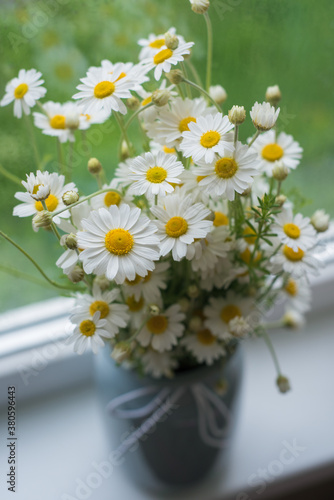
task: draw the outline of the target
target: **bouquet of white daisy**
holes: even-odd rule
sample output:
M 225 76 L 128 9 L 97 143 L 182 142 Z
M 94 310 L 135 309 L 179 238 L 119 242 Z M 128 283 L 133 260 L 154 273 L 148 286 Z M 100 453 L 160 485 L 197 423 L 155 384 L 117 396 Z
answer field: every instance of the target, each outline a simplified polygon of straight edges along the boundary
M 119 363 L 153 377 L 172 377 L 177 371 L 226 359 L 240 341 L 253 336 L 263 337 L 274 359 L 279 389 L 283 392 L 289 389 L 288 381 L 281 371 L 267 332 L 265 313 L 279 300 L 286 299 L 286 311 L 275 326 L 299 326 L 310 303 L 309 274 L 317 272 L 318 263 L 312 254 L 319 233 L 328 227 L 328 216 L 319 210 L 311 220 L 293 211 L 293 204 L 284 193 L 284 180 L 300 164 L 302 149 L 292 136 L 278 130 L 280 91 L 277 85 L 266 90 L 266 103 L 255 103 L 249 114 L 255 128 L 253 138 L 242 137 L 242 125 L 248 116 L 244 107 L 235 105 L 225 115 L 221 107 L 228 95 L 220 85 L 211 86 L 212 44 L 208 44 L 207 76 L 205 88 L 191 62 L 192 42 L 188 42 L 171 27 L 165 34 L 152 34 L 138 42 L 141 47 L 138 64 L 104 61 L 97 67 L 90 67 L 78 86 L 72 102 L 39 102 L 46 92 L 40 72 L 20 70 L 19 76 L 8 83 L 1 107 L 14 101 L 14 114 L 19 118 L 37 103 L 40 109 L 33 113 L 34 126 L 56 139 L 59 150 L 59 171 L 48 172 L 40 168 L 22 181 L 25 191 L 14 195 L 21 202 L 14 209 L 14 216 L 31 217 L 34 232 L 42 228 L 53 231 L 59 243 L 59 257 L 56 264 L 68 278 L 67 286 L 50 280 L 32 257 L 27 256 L 53 285 L 75 295 L 76 305 L 72 315 L 68 341 L 80 355 L 89 345 L 95 354 L 106 343 L 111 347 L 111 356 Z M 111 180 L 109 165 L 102 166 L 97 158 L 89 158 L 88 169 L 97 182 L 97 190 L 89 194 L 81 193 L 72 181 L 71 153 L 63 162 L 62 148 L 64 143 L 72 151 L 74 141 L 90 127 L 115 119 L 120 129 L 119 164 Z M 138 121 L 144 140 L 140 149 L 130 137 L 129 126 Z M 207 1 L 191 1 L 193 11 L 204 15 L 211 35 Z M 2 232 L 5 238 L 27 254 Z

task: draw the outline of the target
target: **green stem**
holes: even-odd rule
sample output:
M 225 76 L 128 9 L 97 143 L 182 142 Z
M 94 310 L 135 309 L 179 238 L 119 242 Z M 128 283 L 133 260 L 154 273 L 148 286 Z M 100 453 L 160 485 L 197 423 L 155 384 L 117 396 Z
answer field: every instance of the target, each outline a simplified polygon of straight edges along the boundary
M 188 79 L 188 76 L 186 67 L 183 61 L 182 63 L 181 61 L 180 65 L 185 78 Z M 185 86 L 186 88 L 187 97 L 190 99 L 192 99 L 192 95 L 191 88 L 189 86 Z
M 280 194 L 281 187 L 282 181 L 278 181 L 277 192 L 276 196 L 279 196 Z
M 121 138 L 119 150 L 119 156 L 121 159 L 121 153 L 122 143 L 124 139 L 126 143 L 129 151 L 130 156 L 132 156 L 132 146 L 128 137 L 126 129 L 124 124 L 123 119 L 119 114 L 118 112 L 114 112 L 114 115 L 117 122 L 121 131 Z
M 238 137 L 238 132 L 239 126 L 237 125 L 235 125 L 234 132 L 234 146 L 235 148 L 237 143 Z
M 206 81 L 206 89 L 208 93 L 211 85 L 212 64 L 213 44 L 212 25 L 208 12 L 209 11 L 205 12 L 204 17 L 206 22 L 207 32 L 207 60 Z
M 1 231 L 0 230 L 0 235 L 20 251 L 36 268 L 40 273 L 46 280 L 48 283 L 55 287 L 62 289 L 73 290 L 73 287 L 71 286 L 62 285 L 50 279 L 44 272 L 34 259 L 21 247 L 16 243 L 7 235 Z
M 52 213 L 51 212 L 52 217 L 56 216 L 67 210 L 68 210 L 98 195 L 109 192 L 110 190 L 110 188 L 106 188 L 98 191 L 92 194 L 82 198 L 78 201 L 72 204 L 68 207 L 66 207 L 56 212 Z M 121 196 L 123 194 L 115 189 L 112 190 L 116 192 Z
M 201 79 L 195 67 L 192 63 L 191 60 L 187 59 L 186 58 L 186 63 L 190 69 L 190 70 L 192 73 L 196 82 L 199 87 L 203 87 L 203 84 Z
M 34 152 L 36 164 L 37 164 L 36 167 L 39 168 L 40 162 L 40 158 L 37 146 L 34 130 L 32 124 L 29 117 L 27 117 L 29 116 L 24 114 L 27 125 L 27 126 L 31 140 L 32 145 Z
M 0 172 L 3 176 L 7 178 L 13 182 L 21 186 L 22 188 L 22 184 L 20 178 L 13 174 L 9 172 L 0 164 Z
M 17 278 L 23 279 L 25 280 L 41 286 L 50 286 L 50 284 L 46 283 L 42 280 L 34 276 L 32 276 L 17 269 L 10 267 L 12 266 L 4 265 L 0 265 L 0 271 L 4 272 L 8 274 Z
M 261 336 L 262 336 L 267 346 L 273 360 L 278 376 L 282 375 L 281 374 L 281 371 L 277 355 L 274 348 L 270 338 L 268 334 L 265 330 L 262 330 Z M 282 326 L 282 324 L 279 325 Z
M 260 132 L 258 129 L 252 138 L 249 144 L 248 143 L 248 147 L 252 147 L 251 146 L 255 141 L 260 134 Z
M 56 237 L 57 237 L 58 241 L 60 241 L 60 235 L 54 222 L 51 222 L 51 228 Z M 48 211 L 45 200 L 42 200 L 41 202 L 45 211 Z
M 222 113 L 222 110 L 218 103 L 210 96 L 208 92 L 207 92 L 201 87 L 193 82 L 189 81 L 191 80 L 184 79 L 183 82 L 193 87 L 199 91 L 201 93 L 206 96 L 207 99 L 211 101 L 213 105 L 217 108 L 218 112 Z
M 127 342 L 131 342 L 136 339 L 136 338 L 139 334 L 147 322 L 149 318 L 147 316 L 144 321 L 136 331 L 130 338 L 126 339 Z
M 125 124 L 124 126 L 124 130 L 127 131 L 128 128 L 136 117 L 143 111 L 144 111 L 155 104 L 152 102 L 151 102 L 145 106 L 143 106 L 139 107 L 139 109 L 135 111 L 129 119 Z

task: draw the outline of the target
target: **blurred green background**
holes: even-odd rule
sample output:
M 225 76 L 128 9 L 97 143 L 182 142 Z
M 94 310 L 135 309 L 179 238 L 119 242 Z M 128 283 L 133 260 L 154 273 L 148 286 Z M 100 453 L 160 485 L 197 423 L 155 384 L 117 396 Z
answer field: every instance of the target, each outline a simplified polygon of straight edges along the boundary
M 249 110 L 254 102 L 263 100 L 266 87 L 278 83 L 283 93 L 279 127 L 292 134 L 305 149 L 302 163 L 286 182 L 286 191 L 290 193 L 305 214 L 310 215 L 317 208 L 324 208 L 334 216 L 333 191 L 333 174 L 334 142 L 333 138 L 334 82 L 333 52 L 334 46 L 334 0 L 293 0 L 212 0 L 210 10 L 214 33 L 213 83 L 223 85 L 229 95 L 224 107 L 226 112 L 233 104 L 243 105 Z M 189 0 L 169 0 L 163 3 L 157 0 L 76 0 L 24 1 L 1 2 L 0 17 L 1 46 L 0 51 L 0 97 L 4 95 L 5 83 L 17 75 L 20 68 L 36 68 L 42 72 L 48 91 L 45 100 L 66 101 L 71 97 L 89 65 L 99 65 L 102 59 L 107 58 L 114 62 L 137 61 L 139 50 L 137 40 L 151 33 L 163 33 L 173 26 L 189 41 L 195 41 L 192 60 L 203 78 L 205 67 L 206 41 L 205 23 L 202 16 L 192 13 Z M 21 187 L 0 175 L 1 196 L 0 200 L 1 228 L 33 255 L 50 277 L 62 279 L 54 263 L 61 253 L 51 234 L 41 230 L 37 234 L 32 231 L 30 219 L 12 218 L 12 211 L 17 202 L 13 196 Z M 53 289 L 15 277 L 11 273 L 14 267 L 37 278 L 34 267 L 2 238 L 0 244 L 0 278 L 1 282 L 0 311 L 56 295 Z M 25 121 L 14 118 L 12 105 L 0 109 L 0 164 L 21 179 L 25 177 L 25 173 L 37 169 Z M 86 171 L 87 156 L 99 157 L 110 176 L 116 165 L 118 133 L 115 126 L 107 128 L 103 125 L 94 127 L 88 134 L 88 149 L 84 154 L 80 153 L 81 143 L 76 141 L 74 178 L 81 189 L 87 193 L 96 187 Z M 43 135 L 36 128 L 35 132 L 40 153 L 46 164 L 47 169 L 52 170 L 56 156 L 56 145 L 54 139 Z M 244 124 L 242 133 L 244 139 L 253 132 L 252 124 Z

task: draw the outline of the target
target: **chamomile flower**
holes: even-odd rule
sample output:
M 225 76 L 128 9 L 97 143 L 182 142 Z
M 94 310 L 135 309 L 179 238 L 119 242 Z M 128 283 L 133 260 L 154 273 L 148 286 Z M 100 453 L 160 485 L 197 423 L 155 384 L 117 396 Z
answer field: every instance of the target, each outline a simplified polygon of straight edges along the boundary
M 122 189 L 128 187 L 132 182 L 133 181 L 129 178 L 130 174 L 130 169 L 131 159 L 127 159 L 123 162 L 122 163 L 121 161 L 116 169 L 114 176 L 115 175 L 114 179 L 116 187 L 118 187 L 118 189 Z
M 119 284 L 123 283 L 125 279 L 133 280 L 138 275 L 145 277 L 148 271 L 154 271 L 154 261 L 159 259 L 158 248 L 159 240 L 156 234 L 156 226 L 146 217 L 141 215 L 140 208 L 131 208 L 124 203 L 119 208 L 115 205 L 111 205 L 108 210 L 104 208 L 92 212 L 88 218 L 81 223 L 85 231 L 79 231 L 77 236 L 79 248 L 83 249 L 80 255 L 80 259 L 83 263 L 84 268 L 87 273 L 104 274 L 110 281 L 114 280 Z
M 287 210 L 284 210 L 275 217 L 275 222 L 272 227 L 272 231 L 277 234 L 277 236 L 281 242 L 291 248 L 297 253 L 299 247 L 302 250 L 306 250 L 313 247 L 316 242 L 316 232 L 313 226 L 312 226 L 308 217 L 303 217 L 302 214 L 296 214 L 294 217 L 291 209 Z
M 139 301 L 142 296 L 147 304 L 156 303 L 158 299 L 161 299 L 161 290 L 165 290 L 167 287 L 167 271 L 170 266 L 169 262 L 161 262 L 156 264 L 154 271 L 149 271 L 147 275 L 143 278 L 137 275 L 133 281 L 125 280 L 123 287 L 124 294 L 127 296 L 133 296 L 136 301 Z
M 144 369 L 144 373 L 151 375 L 155 378 L 159 378 L 163 377 L 172 378 L 174 370 L 179 366 L 177 360 L 172 357 L 170 353 L 166 352 L 158 352 L 152 349 L 148 349 L 142 357 L 142 360 Z
M 298 279 L 294 279 L 290 277 L 282 289 L 283 296 L 288 299 L 289 308 L 304 313 L 310 309 L 311 301 L 311 295 L 312 297 L 310 286 L 306 278 L 302 277 Z
M 305 251 L 298 247 L 297 252 L 287 245 L 282 245 L 276 254 L 271 259 L 271 271 L 275 274 L 283 270 L 288 273 L 294 278 L 304 276 L 308 273 L 314 274 L 318 274 L 318 269 L 320 266 L 320 262 L 313 256 L 311 254 L 309 250 L 305 250 Z
M 261 104 L 255 102 L 250 113 L 251 118 L 255 127 L 261 131 L 267 131 L 273 128 L 277 120 L 281 108 L 276 109 L 268 102 L 264 102 Z
M 48 172 L 43 172 L 43 177 L 39 176 L 45 186 L 49 186 L 49 193 L 44 202 L 48 211 L 53 212 L 66 208 L 62 200 L 62 197 L 65 192 L 72 190 L 77 191 L 74 183 L 69 183 L 64 186 L 65 177 L 56 173 L 49 174 Z M 41 201 L 36 201 L 29 192 L 18 192 L 13 196 L 23 203 L 14 207 L 13 214 L 14 216 L 23 217 L 29 217 L 45 209 Z M 52 219 L 57 225 L 60 221 L 60 218 L 68 218 L 70 215 L 68 209 Z
M 114 64 L 108 60 L 103 60 L 100 66 L 110 74 L 112 74 L 115 72 L 120 75 L 119 80 L 126 77 L 132 82 L 131 90 L 138 91 L 142 89 L 142 84 L 150 80 L 146 75 L 147 70 L 142 64 L 138 64 L 134 65 L 132 62 L 124 63 L 119 62 Z
M 190 42 L 186 43 L 179 41 L 179 45 L 175 50 L 165 47 L 160 50 L 154 55 L 147 58 L 142 61 L 147 71 L 154 69 L 154 76 L 155 80 L 159 81 L 163 72 L 168 73 L 173 65 L 175 65 L 184 60 L 184 56 L 190 54 L 190 49 L 194 44 L 194 42 Z
M 278 160 L 281 160 L 284 165 L 290 170 L 296 168 L 300 162 L 303 150 L 300 146 L 298 142 L 294 141 L 293 137 L 283 132 L 280 133 L 275 141 L 275 132 L 271 130 L 260 135 L 254 143 L 251 148 L 258 154 L 260 171 L 265 173 L 270 177 L 272 177 L 272 170 Z
M 108 209 L 112 205 L 120 206 L 125 203 L 131 206 L 133 198 L 128 191 L 124 194 L 120 191 L 117 180 L 113 179 L 108 186 L 107 184 L 102 185 L 102 189 L 106 189 L 110 188 L 110 191 L 101 194 L 91 198 L 91 205 L 94 210 L 104 207 Z
M 220 226 L 222 227 L 213 228 L 207 235 L 205 239 L 198 240 L 188 246 L 186 258 L 191 261 L 192 270 L 197 271 L 205 272 L 213 268 L 217 263 L 220 257 L 226 257 L 227 252 L 231 250 L 233 246 L 233 242 L 231 239 L 229 228 L 226 226 Z
M 68 141 L 75 142 L 74 131 L 78 129 L 83 130 L 88 128 L 89 124 L 82 114 L 80 108 L 73 102 L 69 102 L 62 104 L 49 101 L 42 105 L 45 113 L 33 112 L 35 126 L 42 130 L 43 134 L 51 136 L 58 137 L 59 141 L 63 143 Z
M 41 86 L 44 82 L 41 78 L 42 74 L 34 69 L 27 70 L 21 69 L 19 72 L 18 76 L 7 83 L 5 91 L 6 92 L 0 103 L 2 107 L 7 105 L 14 101 L 14 116 L 21 118 L 23 113 L 29 116 L 30 112 L 30 108 L 35 107 L 36 101 L 43 97 L 46 93 L 46 89 Z
M 113 335 L 106 329 L 107 325 L 107 321 L 104 319 L 100 319 L 100 312 L 96 311 L 92 317 L 84 314 L 78 314 L 70 320 L 74 322 L 74 328 L 70 336 L 64 341 L 68 344 L 74 343 L 74 351 L 81 355 L 85 351 L 88 345 L 90 345 L 93 352 L 97 354 L 99 348 L 104 346 L 104 342 L 101 337 L 107 338 L 111 338 Z
M 116 302 L 120 296 L 120 289 L 115 289 L 108 291 L 102 292 L 98 286 L 94 284 L 92 292 L 92 295 L 87 294 L 78 296 L 71 320 L 72 322 L 76 323 L 78 318 L 80 319 L 83 315 L 88 318 L 93 317 L 96 312 L 100 312 L 100 320 L 106 320 L 105 329 L 111 334 L 110 338 L 114 337 L 119 332 L 119 328 L 126 328 L 129 319 L 128 306 Z
M 195 238 L 205 238 L 212 226 L 213 222 L 205 219 L 211 212 L 201 203 L 192 204 L 192 197 L 189 195 L 184 198 L 177 194 L 168 196 L 164 200 L 164 208 L 157 206 L 151 208 L 151 212 L 156 216 L 158 220 L 154 221 L 158 228 L 158 235 L 160 239 L 160 252 L 162 256 L 167 255 L 171 250 L 174 261 L 180 261 L 187 254 L 187 246 L 194 242 Z
M 217 113 L 212 115 L 198 117 L 196 122 L 189 122 L 188 125 L 189 130 L 182 133 L 183 140 L 180 147 L 185 157 L 191 157 L 195 163 L 203 158 L 206 163 L 212 163 L 217 154 L 224 156 L 226 152 L 234 149 L 230 137 L 226 135 L 234 126 L 229 120 L 227 116 L 223 117 L 221 113 Z
M 219 338 L 227 340 L 233 337 L 229 330 L 229 323 L 236 317 L 244 317 L 248 316 L 251 309 L 251 300 L 247 298 L 243 298 L 234 294 L 233 292 L 228 292 L 226 298 L 220 297 L 216 298 L 212 297 L 209 299 L 209 303 L 204 309 L 204 313 L 207 319 L 204 322 L 205 326 L 211 330 L 211 332 Z
M 238 273 L 238 269 L 235 268 L 232 263 L 228 258 L 219 258 L 218 261 L 212 269 L 208 269 L 204 272 L 201 273 L 201 288 L 208 291 L 212 291 L 214 288 L 218 289 L 227 288 L 236 277 Z
M 185 318 L 185 314 L 181 312 L 181 308 L 178 304 L 174 304 L 160 314 L 149 318 L 137 337 L 138 342 L 144 347 L 150 346 L 158 352 L 162 352 L 167 350 L 171 350 L 173 346 L 177 344 L 178 340 L 177 339 L 183 335 L 185 326 L 182 322 Z
M 179 146 L 182 139 L 182 133 L 189 130 L 189 123 L 192 122 L 196 123 L 197 118 L 205 114 L 207 107 L 205 101 L 201 98 L 192 100 L 188 98 L 184 99 L 177 97 L 171 101 L 170 107 L 167 106 L 159 110 L 156 122 L 151 123 L 147 128 L 148 136 L 169 147 Z
M 82 84 L 78 85 L 77 89 L 80 91 L 73 96 L 74 99 L 79 99 L 84 113 L 91 113 L 105 111 L 109 116 L 113 110 L 126 115 L 127 109 L 121 99 L 132 97 L 130 91 L 133 86 L 133 82 L 126 77 L 120 79 L 121 73 L 121 67 L 111 73 L 102 68 L 95 68 L 87 72 L 86 77 L 81 79 Z
M 144 48 L 142 48 L 139 55 L 139 60 L 141 61 L 153 56 L 157 54 L 161 49 L 166 48 L 165 35 L 163 34 L 157 35 L 150 33 L 147 39 L 140 39 L 137 44 Z M 172 35 L 176 35 L 176 29 L 172 26 L 168 31 Z M 181 35 L 177 35 L 180 43 L 185 43 L 184 39 Z
M 92 113 L 88 114 L 83 112 L 83 109 L 79 106 L 80 111 L 81 109 L 80 119 L 83 123 L 87 125 L 86 129 L 87 128 L 94 124 L 101 124 L 103 123 L 108 119 L 109 115 L 106 111 L 96 111 Z
M 185 346 L 187 350 L 191 352 L 199 363 L 204 363 L 208 365 L 212 365 L 214 361 L 227 354 L 226 353 L 225 349 L 219 344 L 217 336 L 213 335 L 208 328 L 204 328 L 193 334 L 189 335 L 185 337 L 181 340 L 181 344 Z
M 214 199 L 226 198 L 232 202 L 235 197 L 235 192 L 242 194 L 253 182 L 253 177 L 259 174 L 258 167 L 258 162 L 257 155 L 249 151 L 249 148 L 239 142 L 231 153 L 225 153 L 225 156 L 217 156 L 212 163 L 206 164 L 200 162 L 196 170 L 203 178 L 199 183 L 199 187 L 204 189 Z
M 146 195 L 147 199 L 152 199 L 155 195 L 163 196 L 174 191 L 172 184 L 181 184 L 179 176 L 183 172 L 184 168 L 181 162 L 177 160 L 174 156 L 165 154 L 163 151 L 154 156 L 150 151 L 133 159 L 129 162 L 130 174 L 130 178 L 133 182 L 129 188 L 129 192 L 138 195 Z
M 42 201 L 46 199 L 49 195 L 51 190 L 50 180 L 51 180 L 49 172 L 41 172 L 39 169 L 36 173 L 36 175 L 32 173 L 26 174 L 27 180 L 22 182 L 22 184 L 33 199 L 37 201 Z

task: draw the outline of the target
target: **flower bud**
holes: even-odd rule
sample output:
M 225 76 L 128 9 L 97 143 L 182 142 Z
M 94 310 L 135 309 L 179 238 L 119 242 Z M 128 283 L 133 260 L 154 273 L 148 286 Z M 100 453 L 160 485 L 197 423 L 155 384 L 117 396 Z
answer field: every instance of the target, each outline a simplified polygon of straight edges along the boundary
M 263 102 L 262 104 L 255 102 L 250 113 L 251 118 L 255 127 L 261 132 L 271 130 L 275 125 L 281 108 L 276 109 L 267 102 Z
M 190 302 L 185 296 L 178 301 L 178 303 L 180 306 L 182 312 L 187 312 L 189 310 L 190 304 Z
M 181 70 L 175 69 L 167 73 L 166 74 L 167 79 L 173 84 L 177 85 L 183 82 L 184 80 L 184 76 Z
M 230 122 L 235 125 L 239 125 L 243 123 L 245 121 L 246 117 L 246 112 L 244 107 L 235 105 L 228 111 L 228 117 Z
M 110 281 L 103 275 L 98 275 L 100 276 L 96 276 L 94 280 L 94 284 L 96 283 L 102 291 L 104 291 L 108 289 L 110 285 Z
M 319 232 L 323 232 L 327 230 L 329 226 L 329 224 L 330 216 L 323 210 L 317 210 L 313 215 L 311 218 L 311 223 L 318 233 Z
M 276 380 L 276 383 L 281 393 L 285 393 L 291 390 L 290 383 L 288 378 L 282 375 L 279 375 Z
M 50 227 L 50 226 L 52 222 L 52 217 L 51 213 L 45 210 L 39 212 L 34 216 L 32 220 L 33 224 L 37 227 L 42 227 L 46 228 Z
M 281 99 L 282 95 L 278 85 L 273 85 L 275 86 L 270 86 L 267 88 L 265 96 L 267 102 L 268 101 L 271 105 L 276 106 L 278 106 L 277 105 Z
M 177 49 L 179 45 L 179 40 L 177 36 L 170 33 L 171 32 L 166 32 L 168 33 L 165 33 L 165 44 L 168 49 L 173 50 Z
M 124 140 L 123 139 L 121 146 L 121 158 L 124 162 L 126 160 L 130 157 L 130 153 L 128 145 L 126 141 Z
M 210 5 L 210 1 L 208 0 L 190 0 L 192 11 L 198 14 L 205 14 L 205 13 L 208 9 Z
M 197 285 L 193 284 L 189 286 L 187 292 L 189 297 L 192 298 L 197 298 L 199 295 L 199 289 Z
M 275 203 L 279 205 L 281 207 L 283 206 L 287 199 L 287 197 L 285 195 L 281 194 L 277 196 L 276 195 Z
M 128 358 L 131 353 L 131 348 L 128 342 L 124 341 L 122 341 L 117 343 L 111 353 L 111 357 L 118 363 L 120 363 L 126 359 Z
M 170 92 L 166 89 L 162 90 L 158 89 L 159 90 L 155 90 L 152 94 L 152 101 L 156 106 L 160 107 L 165 106 L 168 102 L 171 96 Z
M 68 191 L 67 191 L 63 194 L 62 199 L 65 205 L 68 206 L 72 205 L 72 204 L 77 202 L 79 199 L 79 195 L 76 191 L 72 190 Z
M 140 102 L 138 98 L 134 96 L 131 97 L 126 100 L 126 105 L 130 110 L 135 111 L 139 108 L 140 104 Z
M 102 169 L 102 166 L 100 162 L 97 158 L 90 158 L 88 162 L 88 170 L 91 174 L 96 175 L 100 173 Z
M 79 118 L 77 113 L 75 113 L 68 115 L 66 118 L 65 124 L 66 128 L 70 129 L 71 130 L 77 130 L 80 124 Z
M 304 325 L 305 321 L 304 317 L 297 311 L 293 310 L 288 310 L 284 315 L 282 319 L 283 325 L 289 328 L 298 329 L 302 327 Z
M 149 313 L 153 316 L 158 316 L 160 313 L 160 308 L 155 304 L 150 304 L 149 307 Z
M 220 85 L 214 85 L 216 86 L 211 86 L 209 89 L 209 94 L 212 99 L 218 104 L 222 104 L 226 101 L 227 97 L 227 94 L 224 88 Z
M 83 270 L 80 266 L 76 265 L 71 272 L 67 275 L 71 282 L 72 281 L 74 283 L 78 283 L 84 279 L 85 274 Z
M 282 181 L 286 179 L 289 173 L 289 171 L 282 161 L 277 161 L 274 166 L 272 172 L 272 177 L 278 181 Z
M 202 319 L 198 316 L 194 316 L 190 319 L 189 324 L 189 329 L 194 332 L 197 332 L 203 328 L 203 324 Z
M 69 233 L 71 234 L 66 235 L 64 243 L 65 243 L 66 247 L 70 249 L 71 250 L 73 250 L 77 248 L 77 239 L 75 234 L 73 233 Z
M 245 196 L 247 196 L 251 193 L 252 189 L 250 185 L 249 187 L 244 190 L 241 194 L 241 196 L 247 197 Z

